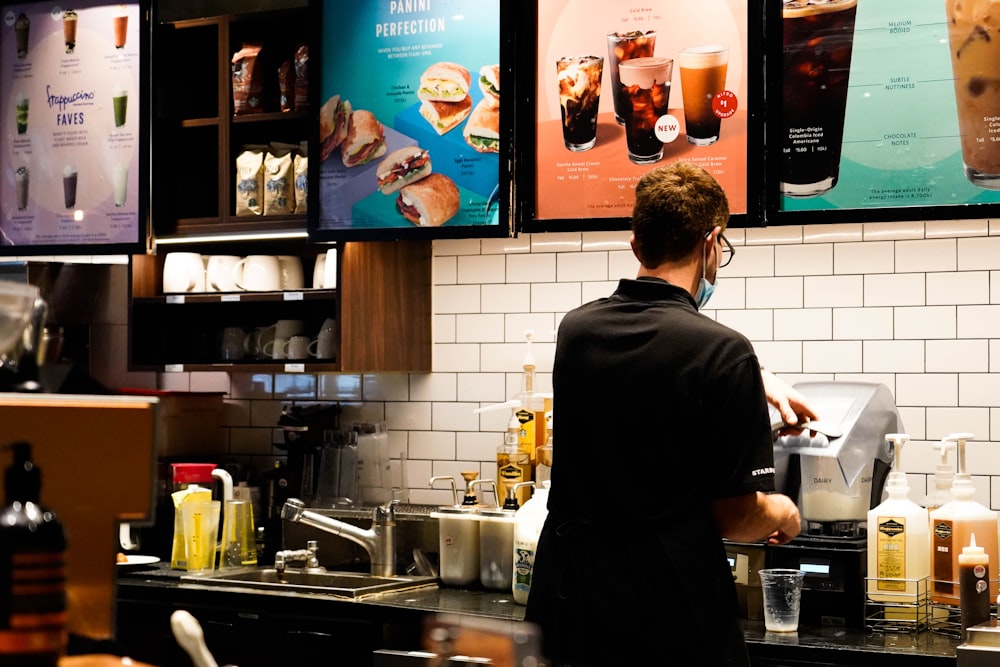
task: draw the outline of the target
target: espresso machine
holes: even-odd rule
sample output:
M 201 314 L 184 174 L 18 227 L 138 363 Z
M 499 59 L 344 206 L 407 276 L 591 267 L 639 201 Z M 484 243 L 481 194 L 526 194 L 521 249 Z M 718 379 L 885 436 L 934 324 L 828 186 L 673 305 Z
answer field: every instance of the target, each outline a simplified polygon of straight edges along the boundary
M 803 522 L 801 534 L 787 545 L 766 547 L 765 560 L 767 567 L 800 569 L 806 572 L 803 588 L 800 621 L 805 624 L 864 628 L 865 578 L 867 574 L 867 511 L 881 502 L 885 481 L 891 469 L 893 450 L 884 437 L 888 434 L 902 432 L 903 427 L 891 393 L 884 384 L 855 382 L 802 382 L 793 387 L 806 397 L 820 419 L 803 429 L 782 427 L 780 416 L 772 409 L 772 424 L 776 425 L 774 439 L 775 483 L 778 490 L 796 500 Z

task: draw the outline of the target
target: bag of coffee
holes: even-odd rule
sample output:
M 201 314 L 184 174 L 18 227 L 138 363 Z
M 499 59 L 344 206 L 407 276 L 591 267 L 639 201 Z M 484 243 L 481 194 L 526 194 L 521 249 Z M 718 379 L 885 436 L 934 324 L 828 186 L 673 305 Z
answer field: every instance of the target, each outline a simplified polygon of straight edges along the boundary
M 295 155 L 294 162 L 294 181 L 295 203 L 295 213 L 299 214 L 303 214 L 307 212 L 308 181 L 308 159 L 306 155 L 301 153 Z
M 294 109 L 304 109 L 308 108 L 308 45 L 302 44 L 296 50 L 294 56 L 295 82 Z
M 262 95 L 263 89 L 263 78 L 258 65 L 262 44 L 244 43 L 240 51 L 236 52 L 232 59 L 232 78 L 234 109 L 235 115 L 254 113 L 264 112 Z
M 237 157 L 236 166 L 236 215 L 261 215 L 263 211 L 262 195 L 263 191 L 263 163 L 266 147 L 260 146 L 246 145 Z
M 268 151 L 264 159 L 264 201 L 263 212 L 264 216 L 275 215 L 287 215 L 295 212 L 295 199 L 293 189 L 293 152 L 285 151 L 279 154 Z
M 290 111 L 294 108 L 295 82 L 295 72 L 291 60 L 285 62 L 278 68 L 279 95 L 280 97 L 280 108 L 281 112 Z

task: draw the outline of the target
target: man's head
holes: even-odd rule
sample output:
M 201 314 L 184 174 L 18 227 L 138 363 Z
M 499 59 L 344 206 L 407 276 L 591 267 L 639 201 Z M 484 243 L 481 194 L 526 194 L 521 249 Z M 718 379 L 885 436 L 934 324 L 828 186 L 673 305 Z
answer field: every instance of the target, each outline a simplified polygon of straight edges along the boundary
M 679 162 L 652 170 L 642 177 L 636 187 L 636 199 L 632 219 L 633 247 L 642 265 L 647 268 L 654 268 L 668 261 L 677 261 L 689 255 L 717 225 L 725 230 L 729 216 L 729 205 L 724 191 L 715 179 L 701 167 Z

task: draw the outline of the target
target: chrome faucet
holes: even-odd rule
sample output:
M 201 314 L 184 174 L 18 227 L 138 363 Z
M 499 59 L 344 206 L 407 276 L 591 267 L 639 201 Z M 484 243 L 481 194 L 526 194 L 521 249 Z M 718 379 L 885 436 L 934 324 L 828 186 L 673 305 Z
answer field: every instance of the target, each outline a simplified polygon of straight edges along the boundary
M 317 554 L 318 550 L 318 544 L 316 540 L 309 540 L 305 549 L 292 550 L 290 549 L 277 551 L 274 558 L 274 568 L 279 576 L 285 573 L 287 563 L 292 562 L 304 562 L 304 571 L 323 571 L 326 569 L 319 565 Z
M 300 523 L 349 540 L 359 545 L 365 549 L 371 561 L 371 574 L 379 576 L 395 576 L 396 561 L 395 546 L 395 506 L 399 501 L 393 500 L 374 509 L 371 529 L 363 529 L 356 526 L 307 509 L 303 501 L 296 498 L 288 498 L 284 504 L 281 515 L 282 519 L 295 523 Z

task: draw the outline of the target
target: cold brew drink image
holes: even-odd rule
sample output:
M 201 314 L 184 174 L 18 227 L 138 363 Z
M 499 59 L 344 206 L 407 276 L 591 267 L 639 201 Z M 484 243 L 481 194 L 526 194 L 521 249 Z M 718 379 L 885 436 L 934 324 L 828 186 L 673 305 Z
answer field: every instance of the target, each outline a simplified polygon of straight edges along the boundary
M 592 148 L 596 142 L 597 115 L 601 90 L 601 79 L 603 67 L 603 58 L 596 56 L 561 57 L 557 62 L 557 70 L 564 144 L 569 151 L 583 151 Z
M 853 41 L 857 0 L 783 0 L 783 96 L 781 101 L 783 122 L 780 144 L 782 170 L 779 190 L 788 197 L 808 197 L 820 195 L 832 189 L 838 181 Z
M 1000 35 L 996 30 L 1000 17 L 1000 0 L 980 0 L 976 2 L 953 0 L 946 0 L 946 12 L 957 110 L 965 175 L 975 186 L 1000 191 Z
M 15 182 L 16 190 L 17 210 L 24 211 L 27 207 L 29 187 L 29 170 L 24 166 L 20 166 L 15 172 Z
M 128 16 L 126 6 L 121 5 L 112 19 L 114 40 L 116 49 L 121 49 L 125 47 L 127 34 Z
M 725 89 L 729 48 L 717 45 L 707 45 L 687 48 L 679 52 L 677 60 L 680 72 L 687 141 L 693 145 L 704 146 L 715 143 L 719 139 L 721 118 L 716 112 L 713 103 L 716 94 Z
M 63 12 L 63 26 L 65 45 L 65 51 L 68 55 L 74 53 L 76 43 L 77 27 L 77 21 L 78 17 L 76 12 L 70 9 Z
M 15 34 L 16 52 L 19 59 L 26 57 L 28 49 L 28 42 L 30 27 L 30 20 L 25 14 L 20 13 L 14 23 Z
M 627 105 L 624 112 L 628 157 L 635 164 L 650 164 L 659 161 L 663 155 L 663 144 L 656 134 L 656 124 L 660 117 L 668 113 L 668 107 L 673 63 L 671 59 L 656 57 L 641 57 L 622 62 L 619 67 L 621 94 Z
M 76 204 L 76 198 L 78 174 L 76 168 L 71 165 L 67 165 L 63 171 L 64 204 L 65 208 L 70 209 L 74 208 Z
M 619 62 L 640 57 L 650 57 L 654 55 L 656 36 L 655 30 L 635 31 L 623 33 L 614 32 L 607 35 L 609 56 L 608 62 L 611 79 L 616 122 L 624 125 L 624 118 L 623 111 L 626 107 L 627 101 L 621 98 L 620 92 Z

